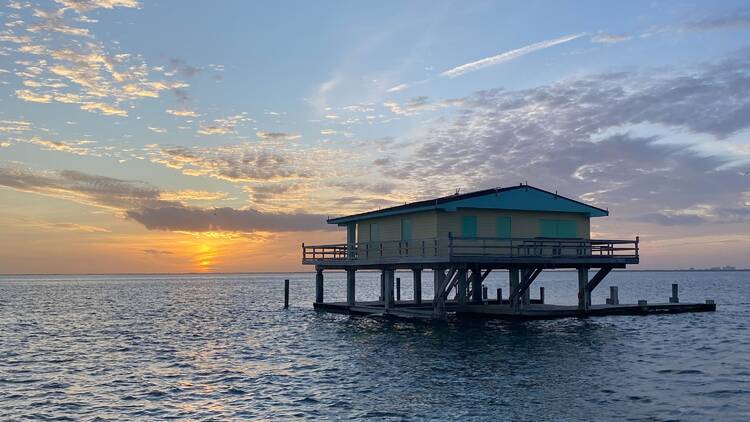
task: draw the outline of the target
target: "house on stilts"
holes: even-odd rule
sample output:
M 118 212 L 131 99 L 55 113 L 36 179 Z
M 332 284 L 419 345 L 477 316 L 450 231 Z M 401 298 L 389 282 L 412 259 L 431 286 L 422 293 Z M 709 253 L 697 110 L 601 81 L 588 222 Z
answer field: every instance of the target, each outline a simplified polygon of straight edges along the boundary
M 314 265 L 316 270 L 315 309 L 354 314 L 382 314 L 401 318 L 446 319 L 448 315 L 494 318 L 551 318 L 567 316 L 708 311 L 715 310 L 713 302 L 687 304 L 679 302 L 675 285 L 669 303 L 648 304 L 645 300 L 633 305 L 619 304 L 616 287 L 611 292 L 606 304 L 592 305 L 591 293 L 613 269 L 639 263 L 639 237 L 632 240 L 598 240 L 590 237 L 590 219 L 608 216 L 607 210 L 528 185 L 489 189 L 437 198 L 348 216 L 329 219 L 328 223 L 346 227 L 346 243 L 327 245 L 302 245 L 302 264 Z M 541 272 L 547 269 L 572 269 L 576 271 L 578 282 L 578 306 L 545 305 L 543 296 L 536 300 L 530 299 L 530 287 Z M 356 301 L 356 270 L 381 270 L 381 289 L 379 301 Z M 347 302 L 324 302 L 324 270 L 345 270 L 347 275 Z M 502 297 L 501 288 L 494 299 L 488 299 L 483 283 L 490 273 L 499 270 L 508 271 L 509 291 L 507 299 Z M 413 274 L 413 298 L 399 301 L 400 294 L 394 294 L 394 275 L 396 270 L 411 270 Z M 434 295 L 426 300 L 422 294 L 422 276 L 424 270 L 432 270 Z

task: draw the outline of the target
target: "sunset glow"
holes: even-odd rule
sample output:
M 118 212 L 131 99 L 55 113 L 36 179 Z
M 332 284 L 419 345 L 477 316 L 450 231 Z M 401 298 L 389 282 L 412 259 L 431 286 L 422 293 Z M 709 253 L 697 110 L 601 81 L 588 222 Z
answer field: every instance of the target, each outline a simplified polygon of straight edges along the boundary
M 271 3 L 229 1 L 216 5 L 194 2 L 10 0 L 1 7 L 0 48 L 0 273 L 103 273 L 301 271 L 300 243 L 343 243 L 344 232 L 325 223 L 327 218 L 471 190 L 528 183 L 610 210 L 610 215 L 591 224 L 592 237 L 642 239 L 642 268 L 746 266 L 750 240 L 750 23 L 743 2 L 686 4 L 667 2 L 658 14 L 647 2 L 524 5 L 493 3 L 430 2 L 401 4 L 302 3 L 279 9 Z M 533 27 L 519 24 L 533 18 Z

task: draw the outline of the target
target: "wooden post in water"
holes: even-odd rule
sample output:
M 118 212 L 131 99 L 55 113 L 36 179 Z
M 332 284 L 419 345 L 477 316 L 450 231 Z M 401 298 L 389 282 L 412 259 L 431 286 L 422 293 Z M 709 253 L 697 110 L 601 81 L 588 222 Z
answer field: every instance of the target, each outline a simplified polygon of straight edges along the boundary
M 394 304 L 394 269 L 384 269 L 385 283 L 385 301 L 384 306 L 386 311 L 392 308 Z
M 400 278 L 396 278 L 396 301 L 400 301 L 401 299 L 401 280 Z
M 379 301 L 384 302 L 385 300 L 385 270 L 381 270 L 380 279 L 380 292 Z
M 487 300 L 488 298 L 488 288 L 487 286 L 483 286 L 482 289 L 482 296 L 483 300 Z
M 510 268 L 509 271 L 509 297 L 513 298 L 514 303 L 510 303 L 511 307 L 514 311 L 519 311 L 519 301 L 516 293 L 519 288 L 520 280 L 520 270 L 516 268 Z
M 284 308 L 287 309 L 289 308 L 289 279 L 285 279 L 284 282 Z
M 616 286 L 610 286 L 610 293 L 609 304 L 615 305 L 619 305 L 618 287 Z
M 591 304 L 590 293 L 587 288 L 588 278 L 588 268 L 584 267 L 577 268 L 579 290 L 578 297 L 578 310 L 582 312 L 587 312 L 590 308 Z
M 496 295 L 498 303 L 502 303 L 502 288 L 497 288 Z
M 457 300 L 460 305 L 466 305 L 467 301 L 468 282 L 467 281 L 467 269 L 459 269 L 458 272 L 457 293 Z
M 669 302 L 672 303 L 679 303 L 678 290 L 678 284 L 674 283 L 672 285 L 672 295 L 669 299 Z
M 414 297 L 413 297 L 415 304 L 421 304 L 422 300 L 422 285 L 421 281 L 422 269 L 413 269 L 413 293 Z
M 545 289 L 544 287 L 540 287 L 539 289 L 540 303 L 543 304 L 545 303 Z
M 356 293 L 355 289 L 356 273 L 355 269 L 346 269 L 347 279 L 347 305 L 355 305 L 355 301 Z
M 324 278 L 322 269 L 316 269 L 316 303 L 323 303 L 324 297 Z

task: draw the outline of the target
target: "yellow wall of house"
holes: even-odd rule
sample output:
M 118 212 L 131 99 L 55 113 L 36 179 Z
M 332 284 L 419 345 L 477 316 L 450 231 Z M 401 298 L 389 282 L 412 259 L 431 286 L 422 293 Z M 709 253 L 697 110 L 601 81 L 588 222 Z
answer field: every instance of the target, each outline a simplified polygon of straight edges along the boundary
M 477 216 L 477 237 L 496 237 L 496 217 L 507 216 L 511 218 L 511 237 L 520 238 L 531 238 L 540 236 L 540 220 L 544 219 L 561 220 L 571 220 L 576 222 L 576 237 L 590 239 L 590 219 L 586 214 L 521 211 L 512 211 L 477 209 L 460 209 L 454 212 L 447 212 L 427 211 L 395 216 L 377 218 L 358 222 L 357 227 L 357 242 L 369 242 L 370 224 L 375 223 L 379 224 L 380 241 L 394 241 L 401 240 L 401 218 L 410 218 L 412 227 L 412 239 L 429 239 L 437 237 L 444 238 L 450 232 L 455 236 L 461 236 L 461 216 Z
M 590 218 L 585 214 L 550 212 L 514 211 L 475 209 L 460 209 L 455 212 L 443 212 L 438 214 L 438 237 L 447 237 L 449 232 L 456 236 L 461 236 L 461 216 L 477 216 L 477 237 L 496 237 L 496 217 L 507 216 L 511 218 L 511 237 L 518 238 L 531 238 L 540 236 L 540 219 L 567 220 L 576 221 L 576 237 L 583 238 L 590 238 Z
M 357 233 L 357 242 L 370 242 L 370 224 L 377 223 L 379 227 L 380 241 L 396 241 L 401 240 L 401 222 L 402 218 L 407 218 L 411 221 L 412 231 L 412 239 L 420 239 L 435 238 L 437 234 L 437 215 L 436 211 L 426 211 L 395 216 L 376 218 L 358 222 Z

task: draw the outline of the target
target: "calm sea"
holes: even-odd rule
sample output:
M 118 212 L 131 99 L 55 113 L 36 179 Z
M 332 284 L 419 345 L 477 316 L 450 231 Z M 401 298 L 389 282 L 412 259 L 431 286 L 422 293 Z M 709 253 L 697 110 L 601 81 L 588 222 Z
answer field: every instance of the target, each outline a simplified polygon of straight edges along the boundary
M 0 276 L 0 420 L 87 420 L 233 420 L 242 419 L 515 420 L 552 421 L 583 420 L 691 420 L 750 421 L 750 272 L 615 272 L 594 293 L 594 303 L 603 303 L 610 284 L 619 286 L 621 302 L 667 301 L 673 282 L 679 282 L 681 301 L 715 300 L 719 309 L 714 313 L 649 316 L 628 316 L 525 322 L 468 322 L 434 325 L 383 321 L 313 312 L 314 283 L 312 274 L 184 275 L 165 276 Z M 532 299 L 544 285 L 548 303 L 576 304 L 575 274 L 570 272 L 543 273 L 533 287 Z M 358 299 L 377 297 L 377 273 L 359 272 Z M 343 273 L 327 273 L 326 299 L 345 298 Z M 507 291 L 506 274 L 498 273 L 487 279 L 492 297 L 497 286 Z M 291 278 L 291 309 L 282 310 L 284 278 Z M 403 273 L 403 297 L 410 297 L 410 274 Z M 425 297 L 431 294 L 429 281 L 425 283 Z

